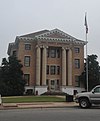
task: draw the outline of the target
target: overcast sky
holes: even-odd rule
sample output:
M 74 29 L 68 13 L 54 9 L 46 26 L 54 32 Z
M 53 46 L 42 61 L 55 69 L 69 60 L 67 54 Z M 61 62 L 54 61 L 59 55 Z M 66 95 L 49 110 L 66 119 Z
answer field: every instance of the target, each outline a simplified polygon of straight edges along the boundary
M 0 0 L 0 64 L 2 59 L 2 58 L 7 57 L 7 54 L 8 44 L 15 41 L 16 36 L 18 36 L 29 33 L 39 31 L 45 29 L 51 30 L 57 28 L 79 39 L 84 40 L 85 40 L 85 28 L 84 24 L 85 16 L 85 12 L 87 12 L 87 19 L 89 28 L 88 39 L 88 54 L 95 54 L 99 57 L 98 58 L 100 64 L 100 42 L 99 38 L 100 34 L 100 0 Z

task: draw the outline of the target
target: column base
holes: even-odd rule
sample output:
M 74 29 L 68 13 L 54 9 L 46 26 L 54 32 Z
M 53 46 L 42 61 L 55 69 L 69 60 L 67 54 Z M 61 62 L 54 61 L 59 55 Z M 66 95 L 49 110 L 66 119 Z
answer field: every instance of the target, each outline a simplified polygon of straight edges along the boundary
M 35 95 L 40 95 L 46 92 L 47 92 L 47 86 L 35 86 Z
M 24 94 L 27 95 L 33 95 L 34 93 L 34 86 L 25 86 L 25 90 Z
M 85 88 L 78 87 L 68 86 L 61 86 L 60 88 L 61 92 L 63 92 L 69 95 L 74 95 L 75 92 L 79 92 L 78 93 L 86 90 L 85 89 Z

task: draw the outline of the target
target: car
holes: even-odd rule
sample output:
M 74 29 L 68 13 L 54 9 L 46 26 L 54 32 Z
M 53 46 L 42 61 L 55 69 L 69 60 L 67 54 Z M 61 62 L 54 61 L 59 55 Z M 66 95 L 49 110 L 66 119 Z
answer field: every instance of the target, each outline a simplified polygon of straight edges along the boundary
M 90 92 L 85 92 L 76 94 L 74 98 L 74 101 L 77 103 L 79 103 L 79 106 L 82 108 L 89 108 L 93 105 L 91 104 L 100 104 L 100 85 L 95 86 Z

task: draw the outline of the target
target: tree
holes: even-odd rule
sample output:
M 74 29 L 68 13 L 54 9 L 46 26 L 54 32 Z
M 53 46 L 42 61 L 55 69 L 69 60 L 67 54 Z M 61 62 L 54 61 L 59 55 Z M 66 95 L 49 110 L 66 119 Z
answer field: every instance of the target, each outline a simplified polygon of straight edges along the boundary
M 88 84 L 89 90 L 90 90 L 95 86 L 99 84 L 100 84 L 100 69 L 99 62 L 97 60 L 98 56 L 97 58 L 97 55 L 95 55 L 91 54 L 93 55 L 88 55 Z M 86 81 L 86 63 L 85 61 L 84 67 L 84 71 L 80 77 L 80 82 L 81 80 L 84 84 L 86 89 L 87 86 Z
M 10 56 L 9 58 L 8 56 L 8 61 L 5 57 L 2 61 L 2 63 L 0 71 L 0 94 L 4 96 L 12 96 L 23 95 L 24 91 L 25 84 L 25 80 L 23 78 L 23 71 L 21 70 L 23 66 L 22 65 L 20 61 L 19 60 L 18 61 L 16 57 L 12 56 Z

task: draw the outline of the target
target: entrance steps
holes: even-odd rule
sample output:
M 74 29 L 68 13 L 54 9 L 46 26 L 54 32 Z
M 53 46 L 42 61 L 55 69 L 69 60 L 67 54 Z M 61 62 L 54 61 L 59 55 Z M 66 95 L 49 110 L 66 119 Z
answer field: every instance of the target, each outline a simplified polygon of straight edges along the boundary
M 48 91 L 42 94 L 43 95 L 66 95 L 66 93 L 59 91 Z

